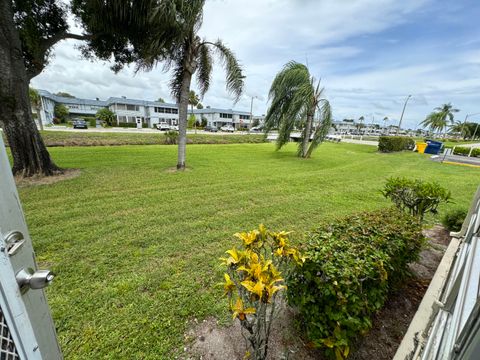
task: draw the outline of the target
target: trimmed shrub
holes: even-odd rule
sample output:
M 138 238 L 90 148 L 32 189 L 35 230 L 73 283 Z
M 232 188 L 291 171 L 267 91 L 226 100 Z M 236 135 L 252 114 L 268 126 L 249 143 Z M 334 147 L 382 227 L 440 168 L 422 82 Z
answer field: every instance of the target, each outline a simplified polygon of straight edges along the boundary
M 415 141 L 411 138 L 407 137 L 395 136 L 380 136 L 379 141 L 378 150 L 381 152 L 395 152 L 407 150 L 413 150 L 415 146 Z
M 451 192 L 442 187 L 437 182 L 427 182 L 416 179 L 414 180 L 400 177 L 388 179 L 382 192 L 384 196 L 392 201 L 398 209 L 417 217 L 422 221 L 426 213 L 436 214 L 438 205 L 443 202 L 448 203 L 451 197 Z
M 384 305 L 389 289 L 408 273 L 408 263 L 416 260 L 425 241 L 421 224 L 416 218 L 392 208 L 373 212 L 362 213 L 344 218 L 319 228 L 309 236 L 304 253 L 306 260 L 302 267 L 298 266 L 287 281 L 288 288 L 287 297 L 290 304 L 296 306 L 301 316 L 301 325 L 307 336 L 315 346 L 324 348 L 327 355 L 332 358 L 341 359 L 348 357 L 352 340 L 357 336 L 366 332 L 371 326 L 371 316 Z
M 132 123 L 120 122 L 117 127 L 128 128 L 137 128 L 137 124 L 136 123 Z M 148 124 L 144 123 L 142 123 L 142 128 L 148 128 Z M 117 126 L 117 125 L 115 125 L 113 126 Z
M 442 223 L 449 231 L 453 231 L 457 232 L 461 230 L 464 221 L 468 213 L 466 209 L 455 209 L 448 212 L 444 215 L 442 219 Z
M 96 118 L 94 117 L 83 117 L 83 119 L 87 122 L 89 127 L 91 127 L 95 128 L 96 126 Z
M 169 130 L 164 133 L 165 137 L 165 144 L 169 145 L 173 145 L 177 144 L 179 133 L 178 132 L 173 130 Z
M 463 155 L 468 156 L 471 150 L 470 147 L 460 147 L 456 146 L 454 152 L 452 152 L 456 155 Z M 480 157 L 480 148 L 474 148 L 471 153 L 471 156 L 474 157 Z

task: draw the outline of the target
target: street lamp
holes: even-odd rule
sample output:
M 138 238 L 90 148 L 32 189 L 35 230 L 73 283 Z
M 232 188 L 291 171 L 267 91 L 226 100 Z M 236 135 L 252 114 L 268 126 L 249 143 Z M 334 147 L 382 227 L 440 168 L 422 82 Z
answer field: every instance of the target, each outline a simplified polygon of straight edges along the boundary
M 399 122 L 399 124 L 397 130 L 397 135 L 398 137 L 399 133 L 401 126 L 403 118 L 403 117 L 408 100 L 412 97 L 412 95 L 408 95 L 405 101 L 401 115 Z
M 465 119 L 463 123 L 463 131 L 465 131 L 465 127 L 468 117 L 478 115 L 480 115 L 480 113 L 474 113 L 470 114 L 467 114 L 465 117 Z M 475 137 L 476 133 L 476 132 L 478 128 L 478 123 L 475 131 L 474 134 Z
M 254 98 L 258 99 L 258 97 L 256 96 L 252 96 L 251 98 L 251 102 L 250 117 L 249 128 L 248 126 L 249 131 L 250 131 L 253 121 L 253 102 Z

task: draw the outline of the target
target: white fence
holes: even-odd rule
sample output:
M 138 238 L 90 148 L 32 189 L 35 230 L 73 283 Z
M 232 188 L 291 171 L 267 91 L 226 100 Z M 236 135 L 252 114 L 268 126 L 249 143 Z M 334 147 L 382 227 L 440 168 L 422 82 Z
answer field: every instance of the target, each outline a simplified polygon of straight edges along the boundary
M 395 360 L 411 359 L 432 360 L 447 360 L 460 359 L 469 360 L 480 359 L 480 223 L 480 186 L 473 201 L 460 233 L 452 233 L 452 240 L 442 261 L 412 322 L 406 335 L 395 356 Z

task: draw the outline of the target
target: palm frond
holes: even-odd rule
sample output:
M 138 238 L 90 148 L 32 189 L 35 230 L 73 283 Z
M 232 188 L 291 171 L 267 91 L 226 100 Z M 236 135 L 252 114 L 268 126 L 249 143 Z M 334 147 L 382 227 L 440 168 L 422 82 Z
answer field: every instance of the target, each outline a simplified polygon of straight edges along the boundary
M 214 44 L 216 50 L 226 71 L 226 86 L 227 92 L 235 96 L 235 102 L 237 102 L 243 92 L 244 86 L 244 81 L 245 77 L 243 74 L 242 68 L 234 54 L 229 48 L 225 46 L 221 40 L 217 40 Z
M 181 92 L 184 75 L 186 71 L 185 69 L 182 61 L 179 61 L 173 65 L 173 72 L 172 77 L 170 81 L 170 85 L 172 97 L 179 103 L 180 101 Z
M 209 47 L 204 44 L 201 44 L 199 50 L 198 59 L 197 78 L 197 82 L 198 88 L 200 92 L 200 97 L 203 98 L 205 94 L 208 90 L 210 86 L 211 76 L 213 64 L 212 56 Z
M 330 105 L 328 101 L 324 99 L 321 99 L 318 108 L 320 116 L 320 122 L 315 131 L 311 142 L 307 152 L 306 157 L 310 157 L 314 149 L 320 145 L 324 140 L 332 124 L 332 116 L 331 109 Z

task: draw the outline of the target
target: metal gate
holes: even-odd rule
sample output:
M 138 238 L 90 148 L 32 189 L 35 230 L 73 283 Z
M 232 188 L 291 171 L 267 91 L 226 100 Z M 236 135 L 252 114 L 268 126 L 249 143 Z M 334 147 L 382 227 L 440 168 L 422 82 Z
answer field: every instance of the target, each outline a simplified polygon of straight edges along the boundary
M 10 167 L 0 129 L 0 360 L 55 360 L 63 358 L 57 341 L 55 330 L 43 288 L 51 283 L 54 275 L 48 270 L 38 270 L 31 241 Z

